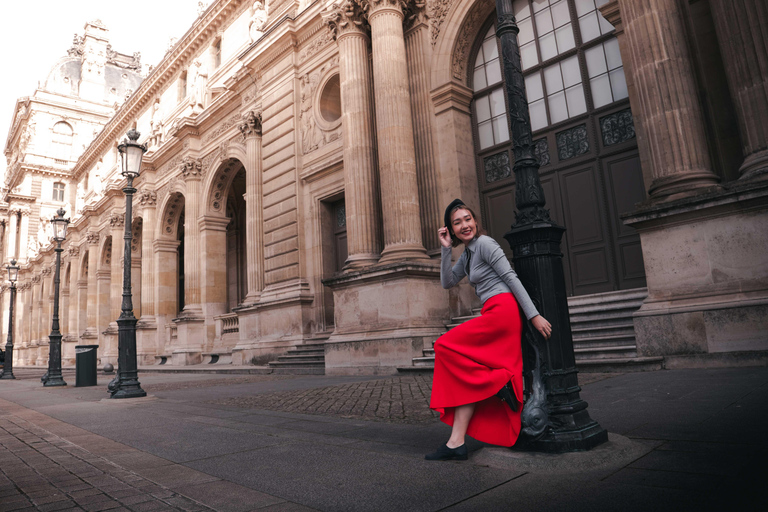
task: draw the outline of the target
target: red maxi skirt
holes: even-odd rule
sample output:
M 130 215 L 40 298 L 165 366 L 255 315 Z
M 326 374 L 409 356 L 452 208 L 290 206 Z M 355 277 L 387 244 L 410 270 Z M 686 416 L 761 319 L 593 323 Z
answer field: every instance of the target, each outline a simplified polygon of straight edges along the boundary
M 516 413 L 495 394 L 511 379 L 518 402 L 523 403 L 522 353 L 521 346 L 521 317 L 516 300 L 510 292 L 490 297 L 483 306 L 480 317 L 468 321 L 450 330 L 435 342 L 435 365 L 430 407 L 439 412 L 441 421 L 452 426 L 454 421 L 454 408 L 463 404 L 477 403 L 474 413 L 469 424 L 467 434 L 478 440 L 495 445 L 510 446 L 515 444 L 521 429 L 521 406 Z

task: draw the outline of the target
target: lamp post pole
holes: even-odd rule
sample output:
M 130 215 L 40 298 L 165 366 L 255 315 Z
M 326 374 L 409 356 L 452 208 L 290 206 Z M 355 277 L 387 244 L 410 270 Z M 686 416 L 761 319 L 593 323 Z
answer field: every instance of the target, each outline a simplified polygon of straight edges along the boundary
M 146 396 L 146 392 L 141 388 L 138 378 L 137 358 L 136 325 L 137 321 L 133 312 L 131 286 L 131 240 L 132 198 L 136 190 L 133 186 L 133 180 L 140 173 L 141 158 L 146 150 L 145 146 L 138 144 L 137 140 L 140 134 L 135 129 L 131 129 L 127 134 L 129 140 L 125 140 L 117 147 L 123 159 L 123 173 L 127 180 L 127 184 L 123 191 L 126 195 L 126 206 L 124 240 L 124 267 L 121 315 L 117 320 L 118 328 L 118 370 L 116 378 L 110 388 L 112 398 L 133 398 Z
M 539 163 L 535 154 L 517 36 L 519 31 L 514 17 L 511 0 L 496 0 L 498 21 L 496 34 L 500 41 L 514 155 L 513 171 L 516 177 L 516 220 L 510 231 L 504 235 L 513 250 L 515 269 L 540 311 L 553 324 L 553 334 L 548 342 L 531 329 L 526 336 L 533 341 L 523 345 L 526 374 L 533 373 L 528 380 L 533 393 L 522 413 L 524 433 L 517 447 L 534 450 L 552 452 L 583 451 L 607 441 L 607 432 L 587 413 L 587 403 L 580 398 L 560 246 L 565 229 L 552 221 L 545 205 L 545 200 L 538 173 Z
M 13 372 L 13 328 L 14 308 L 16 292 L 16 282 L 19 268 L 16 265 L 16 260 L 11 260 L 10 264 L 7 268 L 9 273 L 9 280 L 11 284 L 10 289 L 10 302 L 9 309 L 8 334 L 6 346 L 4 368 L 0 375 L 0 379 L 15 379 Z
M 60 271 L 62 249 L 60 244 L 64 241 L 66 234 L 66 227 L 70 220 L 64 218 L 65 211 L 60 208 L 57 213 L 58 215 L 52 219 L 52 223 L 54 231 L 54 238 L 57 244 L 55 249 L 56 257 L 56 261 L 54 279 L 54 303 L 52 325 L 52 330 L 49 336 L 49 354 L 47 378 L 43 382 L 45 387 L 63 386 L 67 385 L 63 378 L 61 366 L 61 345 L 62 335 L 60 331 L 59 318 Z

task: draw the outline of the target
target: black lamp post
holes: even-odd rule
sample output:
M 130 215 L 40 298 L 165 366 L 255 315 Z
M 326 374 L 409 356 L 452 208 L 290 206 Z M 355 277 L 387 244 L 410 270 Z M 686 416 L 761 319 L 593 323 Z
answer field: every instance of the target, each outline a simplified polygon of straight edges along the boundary
M 60 331 L 59 320 L 59 302 L 60 280 L 61 252 L 64 250 L 60 247 L 66 237 L 67 227 L 70 221 L 68 218 L 64 218 L 65 211 L 61 207 L 52 219 L 51 223 L 53 227 L 53 237 L 56 243 L 55 254 L 56 252 L 56 262 L 54 278 L 54 304 L 52 326 L 52 330 L 49 336 L 49 348 L 48 371 L 43 381 L 44 386 L 48 387 L 68 385 L 63 379 L 61 367 L 61 345 L 62 335 Z
M 7 267 L 8 273 L 8 278 L 10 282 L 10 302 L 9 309 L 8 332 L 5 356 L 4 369 L 0 375 L 0 379 L 15 379 L 13 372 L 13 329 L 14 307 L 16 292 L 16 282 L 18 278 L 19 267 L 16 264 L 16 260 L 12 259 Z
M 514 158 L 513 170 L 516 177 L 516 222 L 505 236 L 513 251 L 515 268 L 542 315 L 553 324 L 553 335 L 547 342 L 530 327 L 527 336 L 532 342 L 523 345 L 527 379 L 533 394 L 524 407 L 522 418 L 525 434 L 516 447 L 552 452 L 562 452 L 587 450 L 607 440 L 607 432 L 587 413 L 587 403 L 580 398 L 560 246 L 564 228 L 554 223 L 544 207 L 545 200 L 538 173 L 539 163 L 535 154 L 517 36 L 519 31 L 513 14 L 512 0 L 496 0 L 498 21 L 496 34 L 500 41 L 509 112 Z
M 127 179 L 127 184 L 123 191 L 126 195 L 126 206 L 124 240 L 124 269 L 121 314 L 117 320 L 118 328 L 118 370 L 115 380 L 110 385 L 111 398 L 128 398 L 143 397 L 147 394 L 141 387 L 138 379 L 137 358 L 136 327 L 137 320 L 133 312 L 131 288 L 131 240 L 132 198 L 136 190 L 133 186 L 133 180 L 140 174 L 141 162 L 144 154 L 147 150 L 146 146 L 137 143 L 140 133 L 133 128 L 127 133 L 127 137 L 118 147 L 122 163 L 122 173 Z

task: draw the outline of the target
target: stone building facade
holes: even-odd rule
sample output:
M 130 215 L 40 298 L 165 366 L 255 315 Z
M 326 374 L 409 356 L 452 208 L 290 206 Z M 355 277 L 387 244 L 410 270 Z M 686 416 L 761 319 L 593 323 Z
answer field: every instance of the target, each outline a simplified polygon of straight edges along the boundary
M 65 364 L 73 361 L 75 344 L 98 343 L 101 362 L 115 362 L 122 277 L 121 240 L 125 221 L 133 227 L 133 286 L 140 364 L 264 364 L 298 345 L 319 344 L 324 348 L 326 373 L 392 373 L 422 353 L 454 317 L 470 315 L 479 304 L 468 284 L 446 292 L 440 287 L 438 231 L 443 205 L 460 196 L 478 212 L 488 232 L 506 248 L 503 235 L 514 220 L 515 182 L 495 27 L 495 3 L 489 0 L 256 1 L 215 0 L 111 117 L 78 159 L 60 170 L 73 216 L 62 266 L 62 326 Z M 543 187 L 552 216 L 568 229 L 563 245 L 567 292 L 577 298 L 640 289 L 645 300 L 633 317 L 638 355 L 741 353 L 768 349 L 768 235 L 766 231 L 768 143 L 764 120 L 768 111 L 765 5 L 758 0 L 649 0 L 514 0 L 523 68 Z M 15 214 L 9 214 L 3 243 L 6 260 L 15 255 L 23 261 L 15 337 L 20 364 L 45 364 L 53 253 L 49 245 L 25 256 L 13 239 Z M 149 148 L 137 184 L 133 219 L 126 219 L 116 145 L 134 125 Z M 34 171 L 26 167 L 6 178 L 8 209 L 41 202 L 17 189 Z M 13 137 L 5 148 L 10 159 L 22 141 Z M 28 229 L 19 239 L 35 239 Z

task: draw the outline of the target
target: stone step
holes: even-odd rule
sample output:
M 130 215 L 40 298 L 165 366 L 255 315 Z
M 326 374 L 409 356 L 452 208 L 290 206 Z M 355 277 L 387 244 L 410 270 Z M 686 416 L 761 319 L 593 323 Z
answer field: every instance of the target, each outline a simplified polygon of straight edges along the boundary
M 434 366 L 434 362 L 435 360 L 434 355 L 432 356 L 419 357 L 413 358 L 413 362 L 414 366 Z
M 294 362 L 314 362 L 324 364 L 324 355 L 315 356 L 307 355 L 302 355 L 286 354 L 278 357 L 277 362 L 283 363 Z
M 598 347 L 578 348 L 574 348 L 574 353 L 577 366 L 581 361 L 598 359 L 607 361 L 614 358 L 632 358 L 637 356 L 636 346 L 633 344 L 631 345 Z
M 325 367 L 276 367 L 271 370 L 273 375 L 325 375 Z
M 574 349 L 579 348 L 585 348 L 605 346 L 627 345 L 636 346 L 635 341 L 634 333 L 629 334 L 625 334 L 601 336 L 593 336 L 586 338 L 573 339 Z
M 276 368 L 292 368 L 320 367 L 324 368 L 324 362 L 310 361 L 289 361 L 285 362 L 281 361 L 273 361 L 268 363 L 269 367 Z
M 620 358 L 585 360 L 579 360 L 576 365 L 579 372 L 590 373 L 595 373 L 602 372 L 609 373 L 616 372 L 620 373 L 638 371 L 652 371 L 664 369 L 664 358 L 660 356 L 657 357 L 642 357 Z
M 572 325 L 571 329 L 574 340 L 582 338 L 586 338 L 594 336 L 598 336 L 618 334 L 628 334 L 634 336 L 634 324 L 630 321 L 620 321 L 613 323 L 597 323 L 591 326 L 582 324 Z
M 637 288 L 635 289 L 625 290 L 592 294 L 588 295 L 575 296 L 567 297 L 569 308 L 609 303 L 614 303 L 628 301 L 637 301 L 642 302 L 647 296 L 647 288 Z

